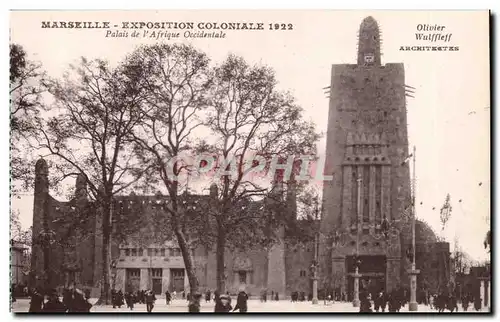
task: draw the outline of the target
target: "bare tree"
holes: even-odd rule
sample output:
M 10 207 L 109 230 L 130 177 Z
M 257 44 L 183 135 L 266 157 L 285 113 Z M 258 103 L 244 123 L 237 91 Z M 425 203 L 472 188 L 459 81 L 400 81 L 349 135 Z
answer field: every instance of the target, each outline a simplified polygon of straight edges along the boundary
M 457 244 L 459 243 L 455 243 L 455 245 L 453 253 L 454 273 L 463 274 L 461 275 L 466 274 L 466 273 L 471 266 L 471 259 L 469 255 L 463 251 L 463 249 Z
M 62 81 L 53 81 L 50 86 L 50 93 L 55 97 L 55 104 L 51 111 L 57 115 L 49 118 L 40 129 L 40 148 L 48 153 L 49 158 L 53 161 L 59 177 L 62 179 L 73 176 L 80 176 L 85 179 L 90 197 L 94 200 L 99 213 L 102 217 L 102 262 L 103 266 L 99 304 L 109 302 L 109 249 L 112 227 L 111 222 L 113 197 L 125 191 L 135 183 L 146 169 L 139 162 L 132 150 L 131 141 L 134 128 L 143 117 L 144 111 L 139 108 L 139 104 L 142 99 L 142 89 L 127 76 L 120 67 L 111 68 L 106 61 L 98 60 L 92 61 L 82 58 L 80 64 L 71 68 Z
M 9 91 L 10 99 L 10 123 L 11 175 L 14 184 L 21 184 L 21 186 L 14 185 L 12 192 L 17 193 L 20 188 L 27 189 L 33 181 L 31 167 L 31 161 L 33 156 L 27 151 L 33 151 L 29 147 L 40 117 L 40 113 L 43 109 L 42 100 L 42 95 L 46 90 L 46 77 L 40 63 L 34 62 L 27 59 L 27 54 L 21 46 L 16 44 L 10 44 L 10 87 Z
M 485 237 L 484 244 L 483 242 L 485 249 L 487 249 L 490 254 L 491 252 L 491 231 L 489 230 L 486 235 Z
M 179 45 L 159 44 L 139 48 L 127 58 L 127 73 L 137 81 L 146 91 L 146 98 L 142 105 L 147 115 L 138 126 L 138 130 L 135 134 L 136 151 L 143 161 L 151 164 L 154 170 L 148 181 L 152 186 L 159 178 L 159 183 L 167 192 L 169 198 L 168 203 L 164 205 L 164 214 L 169 217 L 172 230 L 176 237 L 182 254 L 192 294 L 198 290 L 198 283 L 192 256 L 189 235 L 183 222 L 186 208 L 180 193 L 182 186 L 180 182 L 181 175 L 186 174 L 190 171 L 188 164 L 181 162 L 175 162 L 177 158 L 190 151 L 193 146 L 195 130 L 203 125 L 200 115 L 207 104 L 207 100 L 212 82 L 209 67 L 209 58 L 203 53 L 188 45 Z
M 225 291 L 224 256 L 228 240 L 242 240 L 241 236 L 231 236 L 249 227 L 255 227 L 254 222 L 264 222 L 260 211 L 249 212 L 238 209 L 240 203 L 249 198 L 273 197 L 267 188 L 246 176 L 257 165 L 253 164 L 253 156 L 257 155 L 265 159 L 265 167 L 269 169 L 272 159 L 286 160 L 290 157 L 301 155 L 313 155 L 318 136 L 312 123 L 305 122 L 302 118 L 301 109 L 289 93 L 278 90 L 274 71 L 266 66 L 251 66 L 241 57 L 230 55 L 221 65 L 215 68 L 214 91 L 207 114 L 206 124 L 210 128 L 214 143 L 210 147 L 210 151 L 217 156 L 219 167 L 220 187 L 215 210 L 208 213 L 213 216 L 212 225 L 206 234 L 212 234 L 216 242 L 217 287 L 220 292 Z

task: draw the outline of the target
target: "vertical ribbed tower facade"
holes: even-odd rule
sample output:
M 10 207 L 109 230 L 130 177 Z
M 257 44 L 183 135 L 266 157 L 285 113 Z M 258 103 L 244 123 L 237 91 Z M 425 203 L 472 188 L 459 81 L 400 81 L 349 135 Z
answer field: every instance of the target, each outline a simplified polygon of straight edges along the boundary
M 390 239 L 381 238 L 380 224 L 384 218 L 398 222 L 405 208 L 409 206 L 410 196 L 409 165 L 401 165 L 408 155 L 408 144 L 405 93 L 405 76 L 403 63 L 381 64 L 381 38 L 378 24 L 374 18 L 366 17 L 359 27 L 357 64 L 336 64 L 332 66 L 326 152 L 325 175 L 333 175 L 333 180 L 324 182 L 323 201 L 324 207 L 321 225 L 320 258 L 320 274 L 329 276 L 334 287 L 339 287 L 349 296 L 352 292 L 353 255 L 358 253 L 362 261 L 360 272 L 363 276 L 360 284 L 362 288 L 375 288 L 389 290 L 399 285 L 406 264 L 401 256 L 400 236 L 391 235 Z
M 44 247 L 41 242 L 40 235 L 44 229 L 44 217 L 49 215 L 46 210 L 50 207 L 46 204 L 50 202 L 49 190 L 48 167 L 47 161 L 43 159 L 39 159 L 36 163 L 35 168 L 34 199 L 33 215 L 32 242 L 31 269 L 34 273 L 30 275 L 31 280 L 31 284 L 37 287 L 44 287 L 44 281 L 47 276 L 43 275 L 46 273 L 44 267 Z

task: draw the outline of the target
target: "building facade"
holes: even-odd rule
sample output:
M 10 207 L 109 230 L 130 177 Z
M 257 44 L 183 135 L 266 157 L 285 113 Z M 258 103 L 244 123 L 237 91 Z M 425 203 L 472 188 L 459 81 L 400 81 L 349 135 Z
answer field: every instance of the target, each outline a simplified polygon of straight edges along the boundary
M 25 261 L 27 248 L 25 244 L 11 240 L 10 254 L 11 278 L 11 284 L 15 284 L 18 285 L 27 283 L 27 275 L 26 277 L 27 266 Z
M 35 184 L 33 226 L 32 268 L 30 276 L 32 286 L 69 287 L 73 286 L 90 289 L 95 296 L 99 295 L 103 268 L 102 261 L 103 234 L 102 217 L 96 204 L 88 200 L 85 179 L 81 176 L 76 179 L 75 197 L 67 202 L 60 202 L 49 194 L 48 167 L 46 160 L 40 159 L 35 166 Z M 117 196 L 113 202 L 112 235 L 110 249 L 110 285 L 117 290 L 128 291 L 151 289 L 158 294 L 163 294 L 167 291 L 180 293 L 189 290 L 189 284 L 181 252 L 174 236 L 161 228 L 160 220 L 165 220 L 165 211 L 162 207 L 167 197 L 157 194 L 153 196 L 142 196 L 132 193 L 128 196 Z M 306 269 L 310 264 L 292 264 L 299 259 L 293 256 L 287 257 L 285 229 L 282 227 L 277 230 L 278 241 L 267 250 L 257 246 L 242 252 L 228 250 L 225 255 L 226 289 L 231 293 L 236 293 L 242 288 L 255 297 L 264 290 L 277 293 L 282 297 L 299 288 L 308 284 L 303 280 L 309 280 L 309 276 L 301 275 L 302 282 L 294 283 L 293 275 L 297 272 Z M 190 250 L 194 259 L 195 270 L 201 290 L 216 290 L 216 259 L 213 247 L 197 246 Z M 192 195 L 188 197 L 202 203 L 212 196 L 206 195 Z M 280 183 L 275 191 L 284 199 L 288 198 Z M 126 230 L 127 226 L 139 225 L 130 235 Z M 50 236 L 49 242 L 41 236 Z M 136 219 L 130 221 L 130 216 Z

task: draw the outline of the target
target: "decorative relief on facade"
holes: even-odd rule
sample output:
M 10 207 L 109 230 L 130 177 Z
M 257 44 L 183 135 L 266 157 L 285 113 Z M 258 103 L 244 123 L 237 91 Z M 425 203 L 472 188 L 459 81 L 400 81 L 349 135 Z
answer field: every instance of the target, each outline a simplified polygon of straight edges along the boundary
M 246 258 L 236 257 L 233 264 L 233 270 L 251 271 L 252 269 L 252 263 L 250 259 L 251 258 Z
M 351 132 L 347 133 L 346 147 L 346 151 L 343 163 L 344 165 L 367 164 L 365 163 L 373 164 L 390 165 L 387 150 L 388 146 L 386 138 L 384 134 L 371 134 Z

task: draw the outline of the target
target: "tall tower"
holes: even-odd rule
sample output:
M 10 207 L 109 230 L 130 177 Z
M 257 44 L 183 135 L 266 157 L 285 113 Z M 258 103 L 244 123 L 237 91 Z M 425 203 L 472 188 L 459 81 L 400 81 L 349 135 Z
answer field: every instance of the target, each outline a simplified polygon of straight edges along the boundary
M 40 239 L 40 235 L 45 228 L 43 222 L 48 220 L 50 205 L 49 185 L 48 174 L 48 163 L 42 158 L 36 162 L 35 169 L 34 198 L 33 217 L 32 240 L 31 271 L 32 270 L 34 276 L 30 276 L 32 285 L 36 285 L 38 288 L 44 286 L 43 282 L 45 278 L 44 248 Z
M 286 276 L 285 253 L 285 230 L 283 225 L 280 225 L 275 233 L 278 240 L 269 248 L 267 256 L 268 259 L 267 264 L 267 288 L 269 293 L 273 292 L 278 294 L 281 300 L 286 294 Z M 283 201 L 283 196 L 284 192 L 283 185 L 283 171 L 277 171 L 273 182 L 270 201 L 268 202 L 273 206 L 281 204 Z M 273 209 L 272 207 L 273 216 L 283 216 L 282 210 Z M 280 213 L 276 213 L 277 210 Z
M 324 182 L 323 194 L 324 212 L 321 224 L 320 259 L 320 274 L 342 277 L 336 283 L 349 295 L 352 291 L 353 256 L 357 251 L 362 261 L 360 272 L 366 282 L 360 287 L 376 287 L 389 290 L 399 284 L 401 275 L 401 248 L 398 236 L 393 240 L 380 239 L 380 224 L 385 217 L 389 220 L 398 219 L 410 200 L 410 190 L 409 167 L 400 165 L 408 155 L 408 147 L 403 64 L 382 64 L 380 30 L 375 18 L 367 17 L 362 22 L 359 29 L 357 64 L 337 64 L 332 66 L 326 152 L 325 175 L 333 175 L 333 180 Z M 332 238 L 335 234 L 343 236 L 342 241 Z

